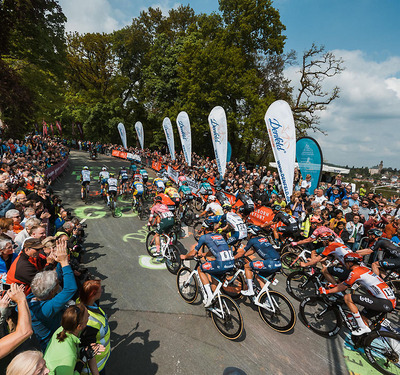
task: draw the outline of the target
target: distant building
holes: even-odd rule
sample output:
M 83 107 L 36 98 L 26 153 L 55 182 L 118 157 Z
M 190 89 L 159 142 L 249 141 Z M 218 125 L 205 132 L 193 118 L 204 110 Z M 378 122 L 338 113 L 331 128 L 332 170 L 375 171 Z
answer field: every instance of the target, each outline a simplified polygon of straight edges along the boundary
M 380 174 L 383 168 L 383 161 L 381 161 L 380 164 L 369 169 L 369 172 L 371 175 Z

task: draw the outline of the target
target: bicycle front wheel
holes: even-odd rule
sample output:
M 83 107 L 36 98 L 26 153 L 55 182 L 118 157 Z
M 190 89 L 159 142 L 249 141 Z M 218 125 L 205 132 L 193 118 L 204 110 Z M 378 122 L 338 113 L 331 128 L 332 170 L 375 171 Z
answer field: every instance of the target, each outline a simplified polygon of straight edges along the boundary
M 281 270 L 284 275 L 288 276 L 293 272 L 301 270 L 300 263 L 300 259 L 299 259 L 297 254 L 293 252 L 289 251 L 284 253 L 283 253 L 281 257 L 282 266 Z
M 181 266 L 181 261 L 179 248 L 173 244 L 168 246 L 166 256 L 165 254 L 166 260 L 165 264 L 169 272 L 173 274 L 177 274 Z
M 220 295 L 219 298 L 216 298 L 212 305 L 211 316 L 214 324 L 217 330 L 226 338 L 230 340 L 234 340 L 240 337 L 243 331 L 244 325 L 242 316 L 238 306 L 234 300 L 229 297 L 224 295 Z
M 366 337 L 364 350 L 368 360 L 372 366 L 383 374 L 400 374 L 400 335 L 393 332 L 385 331 L 375 331 Z
M 312 278 L 308 274 L 303 271 L 297 271 L 292 273 L 287 277 L 286 284 L 287 290 L 290 295 L 297 300 L 300 301 L 307 297 L 316 295 L 316 290 Z
M 155 257 L 159 256 L 156 251 L 155 236 L 156 232 L 155 231 L 151 231 L 147 234 L 146 241 L 146 249 L 148 253 L 151 257 Z
M 201 235 L 202 231 L 202 222 L 198 222 L 194 225 L 193 230 L 194 239 L 195 238 L 197 242 L 198 241 Z
M 336 335 L 339 331 L 341 327 L 341 318 L 337 307 L 331 306 L 325 302 L 323 298 L 315 296 L 317 297 L 307 297 L 300 303 L 300 315 L 307 327 L 319 335 L 326 337 L 331 337 Z
M 294 326 L 296 322 L 296 315 L 295 310 L 293 306 L 286 296 L 276 291 L 269 291 L 270 298 L 268 298 L 268 293 L 265 292 L 260 296 L 259 301 L 263 306 L 258 306 L 259 315 L 265 323 L 273 329 L 279 332 L 287 332 L 291 330 Z
M 242 274 L 239 274 L 236 279 L 232 282 L 229 282 L 233 279 L 234 275 L 230 275 L 226 274 L 224 278 L 225 281 L 228 281 L 228 285 L 226 286 L 225 287 L 223 283 L 222 289 L 224 294 L 234 299 L 234 300 L 238 299 L 242 297 L 241 291 L 247 289 L 247 284 Z
M 180 295 L 186 302 L 190 304 L 194 302 L 198 295 L 198 285 L 197 280 L 194 276 L 190 277 L 192 271 L 188 267 L 183 267 L 178 271 L 177 276 L 177 285 L 178 291 Z

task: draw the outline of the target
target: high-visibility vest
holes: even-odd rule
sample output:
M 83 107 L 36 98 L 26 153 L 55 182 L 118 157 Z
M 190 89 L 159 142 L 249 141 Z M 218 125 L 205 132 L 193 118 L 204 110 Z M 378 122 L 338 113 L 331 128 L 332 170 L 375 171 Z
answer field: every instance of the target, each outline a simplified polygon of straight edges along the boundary
M 110 329 L 108 324 L 108 320 L 103 310 L 99 307 L 95 309 L 88 307 L 89 319 L 87 325 L 96 329 L 97 329 L 96 343 L 103 345 L 105 347 L 105 351 L 95 356 L 97 365 L 99 372 L 102 371 L 111 353 L 110 338 Z M 88 373 L 88 370 L 85 368 L 81 373 Z

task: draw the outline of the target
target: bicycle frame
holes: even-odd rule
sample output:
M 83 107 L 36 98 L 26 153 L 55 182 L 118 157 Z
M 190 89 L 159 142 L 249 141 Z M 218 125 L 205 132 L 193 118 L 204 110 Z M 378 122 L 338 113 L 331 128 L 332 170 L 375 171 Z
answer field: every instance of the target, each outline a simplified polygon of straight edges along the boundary
M 306 249 L 304 249 L 290 265 L 291 266 L 293 266 L 300 258 L 303 262 L 307 262 L 307 259 L 306 254 L 311 256 L 311 251 L 310 251 Z

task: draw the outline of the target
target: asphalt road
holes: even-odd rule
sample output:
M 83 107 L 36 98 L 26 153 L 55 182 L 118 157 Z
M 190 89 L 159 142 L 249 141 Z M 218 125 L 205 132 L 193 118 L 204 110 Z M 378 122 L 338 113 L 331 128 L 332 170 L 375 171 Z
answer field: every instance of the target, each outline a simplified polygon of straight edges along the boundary
M 333 339 L 324 339 L 311 332 L 298 320 L 293 331 L 286 334 L 277 333 L 264 324 L 257 312 L 248 302 L 240 301 L 239 305 L 244 318 L 245 330 L 241 340 L 231 342 L 219 334 L 201 304 L 189 305 L 182 300 L 177 291 L 175 277 L 166 270 L 164 265 L 148 261 L 145 248 L 146 222 L 140 221 L 130 210 L 127 202 L 118 202 L 122 216 L 113 218 L 98 195 L 99 185 L 92 182 L 90 202 L 86 205 L 79 199 L 79 174 L 84 164 L 88 166 L 96 176 L 103 164 L 116 171 L 128 162 L 100 155 L 98 161 L 90 161 L 87 153 L 72 150 L 70 158 L 71 162 L 67 172 L 54 186 L 77 216 L 85 220 L 88 226 L 85 246 L 87 250 L 84 260 L 91 272 L 103 279 L 104 291 L 101 305 L 108 315 L 112 332 L 112 353 L 107 368 L 108 374 L 203 374 L 216 375 L 223 374 L 225 369 L 231 367 L 239 368 L 247 375 L 262 374 L 290 375 L 294 373 L 299 374 L 339 375 L 346 374 L 372 374 L 376 373 L 358 353 L 346 349 L 342 335 Z M 182 246 L 187 248 L 195 242 L 193 238 L 182 239 Z M 284 276 L 279 276 L 280 282 L 275 288 L 284 292 Z M 294 306 L 298 312 L 298 302 L 293 301 Z

